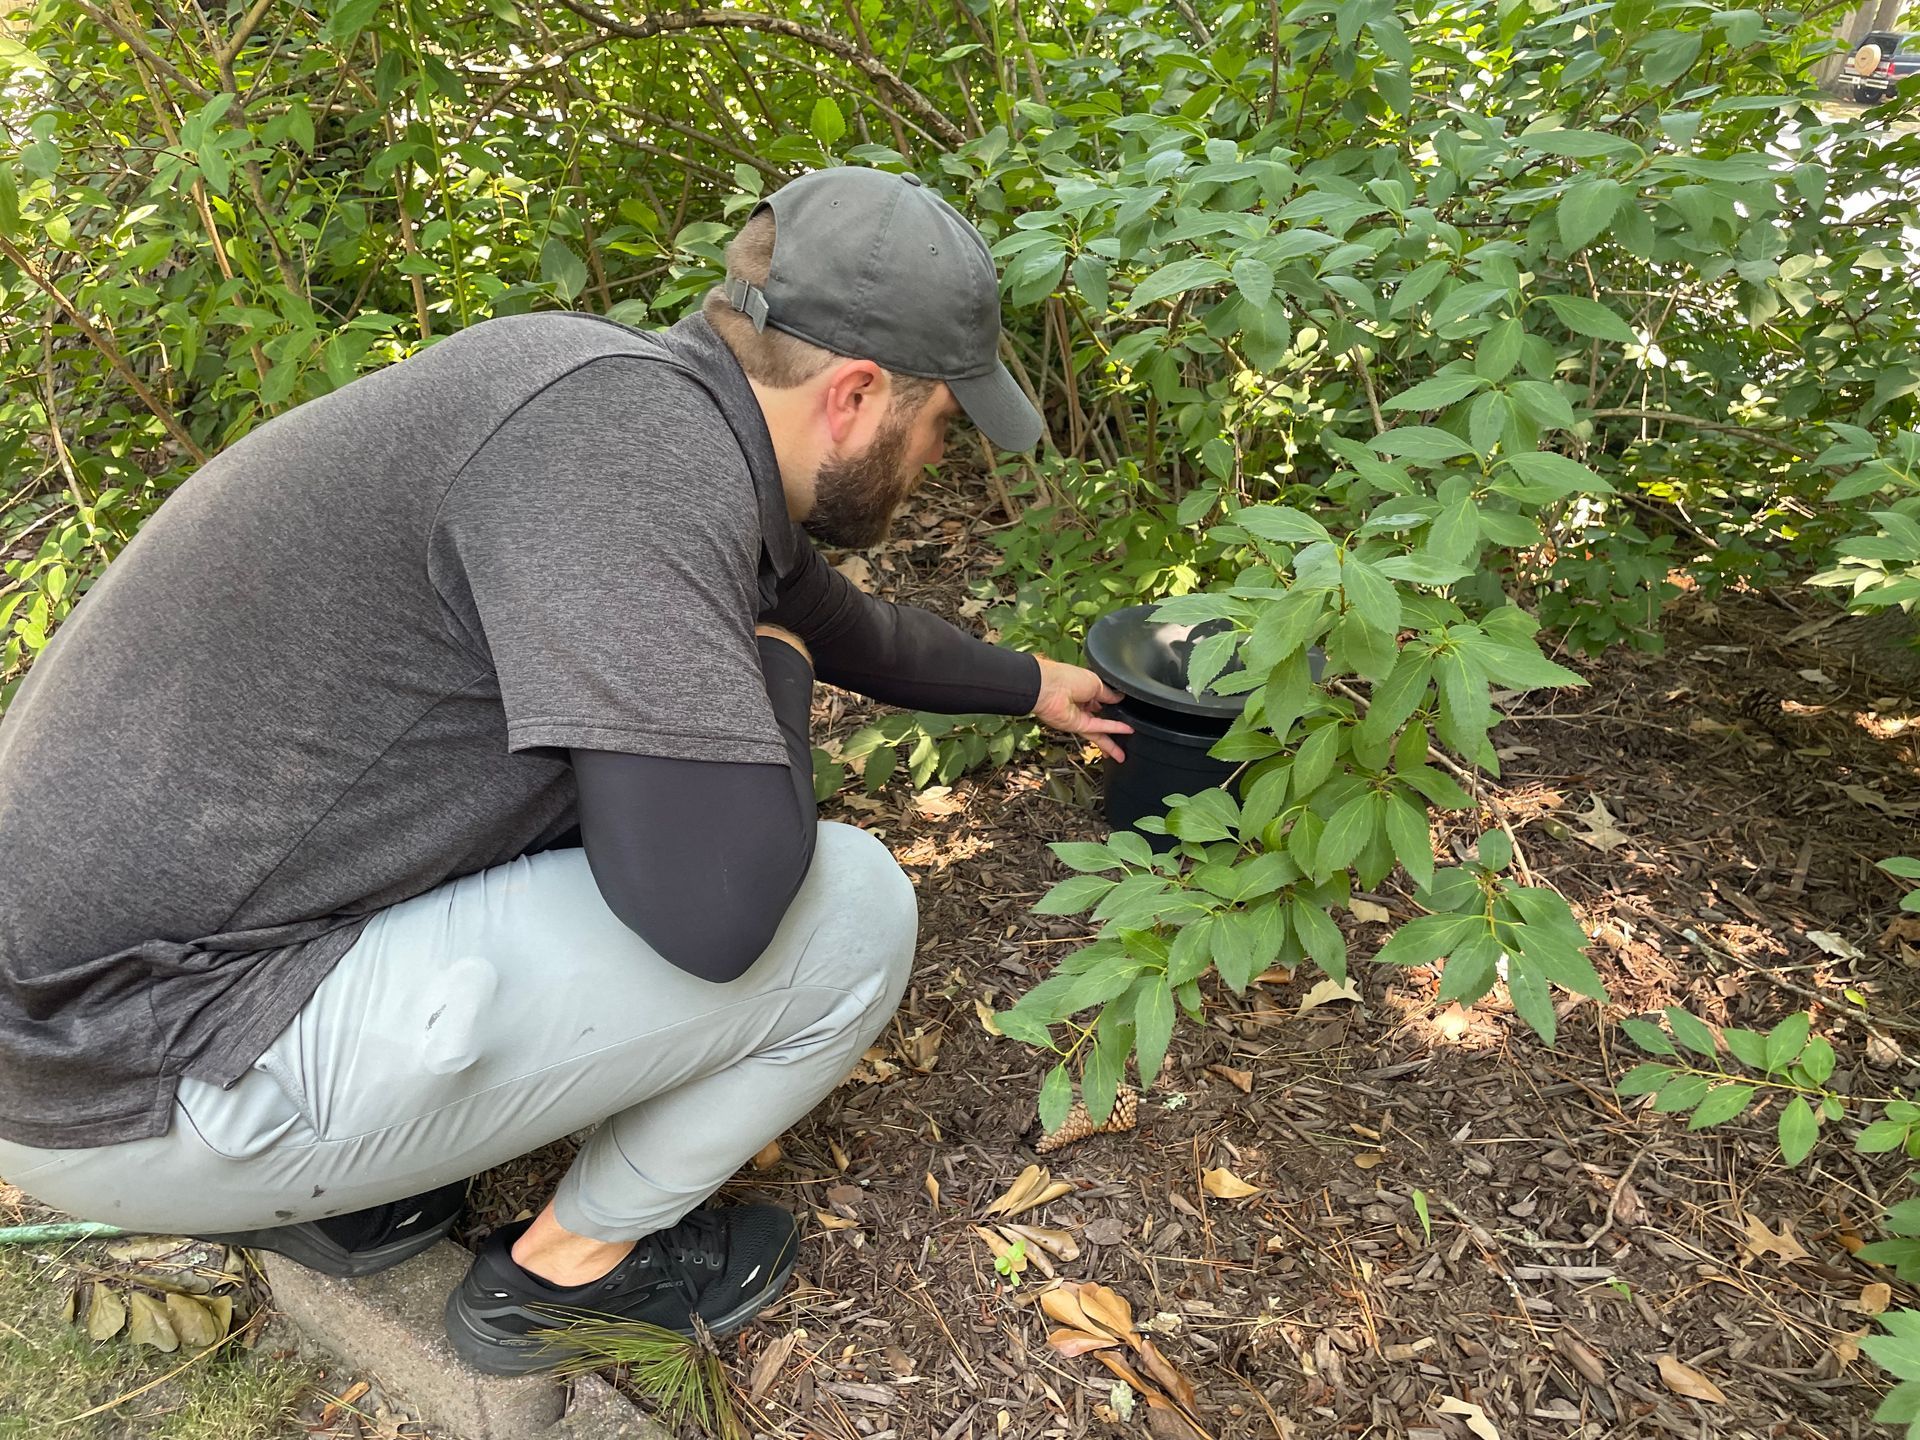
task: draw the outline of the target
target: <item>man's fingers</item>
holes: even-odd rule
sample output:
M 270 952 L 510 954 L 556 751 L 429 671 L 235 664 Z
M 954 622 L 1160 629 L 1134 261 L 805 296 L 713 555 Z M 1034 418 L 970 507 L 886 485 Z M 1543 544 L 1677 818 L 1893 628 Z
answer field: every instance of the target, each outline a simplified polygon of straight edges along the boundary
M 1110 739 L 1103 735 L 1096 735 L 1092 737 L 1096 745 L 1103 753 L 1117 762 L 1124 763 L 1125 758 L 1124 751 Z
M 1080 728 L 1084 734 L 1133 734 L 1133 727 L 1123 721 L 1113 720 L 1090 714 L 1081 717 Z

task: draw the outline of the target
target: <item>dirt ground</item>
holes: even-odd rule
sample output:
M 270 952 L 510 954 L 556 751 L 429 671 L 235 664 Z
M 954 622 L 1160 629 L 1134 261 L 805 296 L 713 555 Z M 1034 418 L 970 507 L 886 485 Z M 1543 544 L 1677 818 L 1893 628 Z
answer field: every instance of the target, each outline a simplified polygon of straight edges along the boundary
M 801 1272 L 786 1299 L 722 1348 L 762 1435 L 788 1440 L 1012 1440 L 1143 1432 L 1103 1368 L 1049 1350 L 1037 1263 L 1010 1289 L 972 1228 L 1026 1165 L 1042 1162 L 1072 1190 L 1021 1220 L 1068 1232 L 1080 1252 L 1054 1269 L 1113 1288 L 1198 1390 L 1209 1436 L 1441 1440 L 1666 1436 L 1825 1440 L 1867 1435 L 1883 1381 L 1854 1343 L 1872 1324 L 1862 1290 L 1893 1276 L 1850 1255 L 1903 1185 L 1904 1166 L 1826 1140 L 1797 1172 L 1780 1165 L 1769 1106 L 1702 1134 L 1613 1096 L 1610 1081 L 1639 1059 L 1615 1025 L 1620 1016 L 1682 1003 L 1715 1022 L 1761 1025 L 1809 1005 L 1840 1053 L 1835 1090 L 1882 1097 L 1915 1084 L 1917 953 L 1889 932 L 1900 890 L 1871 861 L 1915 849 L 1916 757 L 1909 657 L 1807 596 L 1683 598 L 1669 616 L 1667 655 L 1570 658 L 1592 687 L 1513 702 L 1496 738 L 1506 771 L 1497 788 L 1535 874 L 1575 903 L 1615 1004 L 1566 1000 L 1558 1048 L 1542 1048 L 1496 995 L 1467 1012 L 1435 1005 L 1436 975 L 1367 965 L 1387 927 L 1358 924 L 1350 936 L 1362 1003 L 1300 1007 L 1316 975 L 1210 995 L 1206 1027 L 1183 1026 L 1132 1132 L 1093 1137 L 1041 1158 L 1032 1147 L 1041 1057 L 984 1029 L 981 1011 L 1010 1003 L 1086 933 L 1079 921 L 1035 917 L 1028 907 L 1062 872 L 1047 842 L 1103 834 L 1083 757 L 1059 748 L 962 781 L 929 803 L 898 784 L 874 799 L 843 793 L 824 812 L 881 835 L 917 884 L 923 917 L 917 976 L 895 1024 L 855 1076 L 733 1187 L 807 1216 Z M 880 592 L 948 608 L 958 599 L 956 522 L 927 511 L 916 542 L 888 550 L 875 570 Z M 560 1144 L 481 1177 L 470 1237 L 538 1203 L 568 1156 Z M 1662 1381 L 1660 1356 L 1692 1368 L 1723 1398 L 1691 1399 Z M 1245 1199 L 1214 1199 L 1199 1178 L 1222 1166 L 1258 1189 Z M 1417 911 L 1392 880 L 1374 899 L 1400 920 Z M 843 733 L 861 712 L 833 699 L 821 715 Z M 1459 848 L 1478 832 L 1469 820 L 1445 838 Z

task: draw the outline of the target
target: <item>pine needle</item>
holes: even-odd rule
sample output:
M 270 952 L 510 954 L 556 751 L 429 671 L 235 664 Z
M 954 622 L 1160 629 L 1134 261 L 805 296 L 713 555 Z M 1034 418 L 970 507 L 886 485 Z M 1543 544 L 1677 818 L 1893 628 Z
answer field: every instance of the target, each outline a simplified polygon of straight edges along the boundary
M 733 1403 L 729 1377 L 704 1325 L 695 1320 L 696 1334 L 687 1335 L 645 1322 L 617 1320 L 596 1313 L 540 1308 L 562 1323 L 543 1340 L 547 1349 L 562 1352 L 556 1373 L 573 1376 L 615 1365 L 625 1366 L 630 1386 L 650 1401 L 662 1419 L 676 1425 L 692 1422 L 714 1440 L 748 1440 Z

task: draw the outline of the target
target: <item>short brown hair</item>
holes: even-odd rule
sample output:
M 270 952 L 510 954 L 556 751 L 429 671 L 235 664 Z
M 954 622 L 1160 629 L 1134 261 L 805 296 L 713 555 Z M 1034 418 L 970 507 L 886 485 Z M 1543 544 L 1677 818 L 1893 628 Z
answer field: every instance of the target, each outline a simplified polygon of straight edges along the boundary
M 773 389 L 789 389 L 808 382 L 844 356 L 772 327 L 757 332 L 746 315 L 734 309 L 720 286 L 709 291 L 703 302 L 702 315 L 726 343 L 750 378 Z M 745 223 L 725 251 L 727 276 L 763 286 L 770 271 L 775 235 L 775 219 L 771 210 L 761 210 Z M 918 412 L 940 382 L 889 370 L 895 412 L 904 415 Z

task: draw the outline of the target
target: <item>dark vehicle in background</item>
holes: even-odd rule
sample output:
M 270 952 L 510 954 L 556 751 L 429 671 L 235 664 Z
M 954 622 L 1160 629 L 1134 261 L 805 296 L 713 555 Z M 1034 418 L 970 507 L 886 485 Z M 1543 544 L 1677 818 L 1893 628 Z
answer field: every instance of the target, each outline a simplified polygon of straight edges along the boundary
M 1895 84 L 1920 71 L 1920 34 L 1885 31 L 1874 31 L 1865 36 L 1848 56 L 1838 77 L 1840 95 L 1860 103 L 1877 103 L 1890 97 Z

